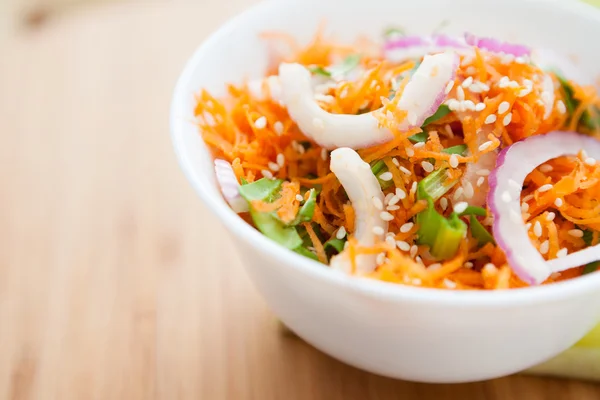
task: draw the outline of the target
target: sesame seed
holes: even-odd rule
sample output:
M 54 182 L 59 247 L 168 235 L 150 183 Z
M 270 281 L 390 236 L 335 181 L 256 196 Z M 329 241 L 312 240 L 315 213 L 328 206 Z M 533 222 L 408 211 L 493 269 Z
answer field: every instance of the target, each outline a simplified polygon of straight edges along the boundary
M 510 106 L 509 102 L 505 101 L 502 101 L 498 107 L 498 114 L 503 114 L 507 112 L 509 110 Z
M 515 60 L 516 63 L 520 64 L 524 64 L 526 61 L 527 60 L 523 57 L 516 57 Z
M 256 120 L 254 124 L 257 129 L 263 129 L 265 128 L 267 124 L 267 120 L 266 117 L 262 116 Z
M 400 206 L 396 205 L 390 205 L 385 208 L 389 211 L 393 211 L 401 209 L 400 208 Z
M 384 205 L 389 204 L 389 202 L 392 198 L 394 195 L 394 193 L 388 193 L 385 197 L 383 203 Z
M 278 164 L 271 162 L 269 162 L 268 165 L 270 170 L 274 171 L 275 172 L 279 171 L 280 168 Z
M 451 111 L 458 111 L 460 107 L 460 103 L 458 100 L 454 99 L 449 99 L 446 103 L 448 107 Z
M 542 193 L 550 190 L 554 187 L 553 186 L 552 184 L 545 184 L 538 188 L 538 192 Z
M 448 280 L 450 279 L 445 278 L 443 282 L 446 287 L 450 289 L 454 289 L 458 286 L 457 285 L 454 281 Z
M 491 141 L 486 141 L 478 147 L 479 151 L 483 152 L 493 145 L 493 142 Z
M 539 221 L 536 221 L 533 227 L 533 231 L 535 236 L 539 238 L 540 237 L 542 236 L 542 229 L 541 225 Z
M 529 208 L 529 204 L 524 202 L 524 203 L 521 204 L 521 211 L 524 213 L 528 212 Z
M 321 102 L 330 104 L 334 103 L 335 99 L 334 97 L 330 95 L 326 95 L 317 93 L 314 97 L 316 101 L 320 101 Z
M 486 104 L 482 102 L 478 103 L 475 107 L 475 111 L 479 111 L 478 112 L 482 111 L 486 108 Z
M 271 171 L 267 170 L 261 170 L 261 174 L 262 172 L 263 177 L 271 179 L 273 178 L 273 173 L 272 175 Z
M 557 103 L 557 106 L 559 113 L 564 114 L 567 112 L 567 111 L 565 103 L 561 100 L 560 99 Z
M 466 73 L 470 75 L 472 75 L 476 73 L 477 71 L 475 67 L 474 66 L 470 66 L 465 70 L 465 74 Z
M 549 222 L 554 220 L 556 215 L 554 212 L 549 212 L 546 216 L 546 220 L 549 221 Z
M 556 253 L 556 257 L 559 258 L 564 257 L 568 255 L 568 249 L 564 248 L 562 248 Z
M 484 183 L 485 181 L 485 177 L 481 176 L 483 177 L 479 177 L 476 183 L 477 187 L 481 187 Z
M 470 183 L 472 182 L 466 182 L 464 185 L 464 194 L 467 199 L 469 199 L 473 198 L 474 194 L 474 189 L 472 184 Z
M 376 259 L 376 263 L 379 265 L 383 264 L 385 261 L 386 254 L 385 253 L 381 253 L 377 255 Z
M 314 127 L 320 130 L 324 130 L 325 127 L 324 122 L 322 119 L 318 118 L 313 118 L 312 123 Z
M 508 191 L 504 191 L 501 197 L 504 202 L 508 203 L 512 201 L 512 198 L 509 192 Z
M 440 205 L 442 209 L 443 210 L 445 211 L 447 209 L 448 205 L 448 199 L 444 197 L 443 196 L 440 200 Z
M 548 253 L 549 249 L 549 242 L 550 241 L 546 240 L 545 241 L 541 243 L 539 250 L 542 255 L 544 255 Z
M 405 166 L 400 166 L 399 168 L 401 172 L 402 172 L 407 175 L 412 175 L 411 171 L 404 167 Z
M 413 259 L 415 257 L 418 252 L 418 246 L 416 245 L 412 245 L 410 249 L 410 255 Z
M 327 160 L 328 156 L 328 152 L 327 149 L 323 148 L 322 150 L 321 148 L 321 157 L 323 160 Z
M 511 123 L 512 119 L 512 113 L 508 113 L 503 119 L 503 126 L 507 126 Z
M 400 250 L 405 251 L 410 251 L 411 246 L 406 242 L 404 241 L 396 241 L 396 245 Z
M 450 125 L 448 124 L 447 123 L 444 127 L 444 129 L 447 134 L 450 138 L 453 138 L 454 136 L 454 134 Z
M 417 183 L 416 181 L 412 183 L 410 190 L 410 194 L 413 195 L 416 193 L 417 187 Z
M 503 76 L 498 82 L 498 86 L 501 88 L 504 88 L 509 85 L 508 84 L 510 80 L 507 76 Z
M 276 121 L 273 126 L 273 127 L 275 131 L 278 135 L 282 135 L 284 131 L 284 126 L 282 122 L 278 121 Z
M 400 232 L 405 233 L 409 232 L 413 227 L 415 223 L 409 222 L 404 224 L 400 227 Z
M 465 268 L 473 268 L 474 264 L 471 262 L 465 262 L 464 265 Z
M 337 232 L 336 234 L 336 238 L 340 240 L 344 238 L 346 235 L 346 230 L 344 226 L 341 226 Z
M 377 197 L 373 197 L 372 200 L 372 202 L 375 208 L 379 210 L 383 210 L 383 205 L 381 200 Z
M 486 169 L 481 169 L 477 171 L 476 170 L 476 174 L 480 176 L 488 176 L 490 174 L 490 170 Z
M 584 236 L 584 234 L 582 230 L 578 229 L 573 229 L 568 231 L 569 235 L 574 236 L 572 237 L 580 238 Z
M 393 234 L 391 235 L 387 235 L 385 240 L 386 244 L 387 244 L 392 247 L 395 247 L 395 239 Z
M 481 83 L 477 83 L 477 82 L 469 86 L 469 90 L 474 93 L 482 93 L 484 90 Z
M 546 173 L 551 172 L 553 169 L 552 165 L 544 164 L 539 167 L 539 168 L 541 172 Z
M 484 124 L 490 124 L 494 123 L 497 119 L 497 116 L 495 114 L 491 114 L 487 116 L 484 122 L 486 123 Z
M 431 173 L 434 169 L 434 165 L 427 161 L 423 161 L 421 164 L 422 167 L 426 172 Z
M 469 100 L 465 100 L 463 103 L 464 107 L 468 110 L 473 111 L 475 111 L 475 103 L 473 101 Z
M 595 159 L 591 157 L 587 157 L 584 162 L 586 165 L 590 166 L 594 166 L 596 164 L 596 160 Z
M 390 206 L 396 205 L 400 200 L 400 197 L 394 194 L 392 194 L 392 196 L 389 201 L 388 204 Z
M 412 146 L 415 148 L 421 148 L 425 146 L 425 142 L 419 142 L 415 144 Z
M 531 215 L 528 213 L 523 213 L 522 215 L 522 219 L 524 220 L 528 220 L 529 219 Z
M 391 172 L 387 171 L 379 175 L 379 179 L 383 180 L 384 181 L 388 181 L 392 180 L 393 176 Z
M 483 268 L 484 271 L 488 273 L 492 273 L 492 274 L 497 272 L 497 270 L 496 266 L 492 263 L 487 263 Z
M 462 86 L 463 88 L 467 88 L 469 86 L 473 83 L 473 78 L 470 76 L 469 76 L 462 82 Z
M 418 117 L 417 118 L 417 114 L 411 111 L 409 111 L 407 117 L 408 122 L 412 125 L 416 125 Z
M 554 205 L 559 208 L 562 207 L 563 203 L 563 200 L 561 198 L 557 198 L 556 200 L 555 198 Z
M 390 213 L 386 211 L 382 211 L 380 214 L 380 218 L 384 221 L 386 221 L 388 222 L 393 220 L 394 218 L 394 216 Z
M 379 226 L 374 226 L 376 227 L 373 227 L 372 231 L 374 234 L 379 236 L 384 234 L 384 230 L 383 228 Z
M 449 163 L 452 168 L 457 168 L 459 164 L 459 162 L 458 158 L 456 154 L 453 154 L 450 156 Z
M 445 89 L 445 94 L 447 95 L 452 89 L 454 85 L 454 81 L 453 80 L 449 82 L 448 83 Z
M 460 187 L 456 189 L 453 196 L 453 200 L 456 201 L 457 201 L 463 196 L 464 190 L 462 187 Z
M 468 205 L 468 203 L 464 202 L 458 202 L 454 207 L 454 212 L 458 213 L 459 214 L 463 212 L 467 209 Z
M 585 150 L 581 150 L 581 159 L 586 159 L 588 156 L 586 151 Z
M 415 155 L 414 150 L 411 148 L 407 148 L 405 149 L 407 156 L 411 157 Z
M 406 197 L 406 192 L 400 188 L 396 188 L 395 192 L 397 197 L 400 199 L 405 199 Z
M 463 88 L 460 86 L 458 86 L 456 92 L 457 98 L 459 101 L 463 101 L 465 100 L 465 96 Z
M 526 225 L 525 223 L 525 227 L 528 232 L 529 230 L 530 229 L 532 225 L 531 223 L 527 223 Z
M 528 195 L 524 197 L 523 197 L 522 201 L 527 202 L 535 197 L 533 194 L 530 194 Z
M 285 156 L 283 154 L 279 153 L 277 156 L 276 160 L 278 165 L 281 167 L 284 165 L 285 161 Z
M 442 266 L 442 264 L 440 263 L 436 263 L 429 265 L 428 270 L 431 271 L 439 270 Z
M 400 165 L 398 159 L 394 157 L 393 159 L 392 157 L 392 161 L 394 164 L 395 165 L 399 167 Z
M 520 86 L 518 82 L 514 81 L 510 81 L 508 84 L 508 87 L 516 89 L 517 88 Z

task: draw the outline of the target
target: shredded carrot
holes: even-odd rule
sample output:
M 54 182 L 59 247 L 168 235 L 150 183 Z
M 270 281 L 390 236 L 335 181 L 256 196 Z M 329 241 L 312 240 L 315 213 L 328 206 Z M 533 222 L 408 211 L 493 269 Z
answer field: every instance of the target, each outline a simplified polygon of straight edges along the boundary
M 320 78 L 316 99 L 320 107 L 332 114 L 360 114 L 372 112 L 379 125 L 393 133 L 392 141 L 357 150 L 362 159 L 372 165 L 383 162 L 387 177 L 379 176 L 386 200 L 376 216 L 389 220 L 389 233 L 371 246 L 361 246 L 356 239 L 357 217 L 344 189 L 329 167 L 329 152 L 304 135 L 266 80 L 259 81 L 261 96 L 250 89 L 251 82 L 227 86 L 227 95 L 217 98 L 204 89 L 196 96 L 195 113 L 201 136 L 215 157 L 229 161 L 239 183 L 273 177 L 284 181 L 274 202 L 252 201 L 253 210 L 271 213 L 288 226 L 296 220 L 309 188 L 318 193 L 311 221 L 302 223 L 312 244 L 311 249 L 322 263 L 329 262 L 323 243 L 342 231 L 347 240 L 344 252 L 351 262 L 352 273 L 357 273 L 356 258 L 360 256 L 378 257 L 377 266 L 367 277 L 397 284 L 457 290 L 501 290 L 528 286 L 510 268 L 503 250 L 493 242 L 481 246 L 471 233 L 463 240 L 457 253 L 448 260 L 436 260 L 419 240 L 419 228 L 415 217 L 429 205 L 417 195 L 417 184 L 433 170 L 445 170 L 448 181 L 462 182 L 435 203 L 436 210 L 446 218 L 451 214 L 467 176 L 467 166 L 520 140 L 556 130 L 572 130 L 600 138 L 600 122 L 590 126 L 590 121 L 600 107 L 600 100 L 594 88 L 569 81 L 573 98 L 561 87 L 557 74 L 546 72 L 531 62 L 521 63 L 479 48 L 469 55 L 462 55 L 453 85 L 448 85 L 446 103 L 452 112 L 424 126 L 402 131 L 398 128 L 410 117 L 398 104 L 418 60 L 388 61 L 374 42 L 363 39 L 354 46 L 336 44 L 326 38 L 322 27 L 309 45 L 302 46 L 291 36 L 277 32 L 266 32 L 260 36 L 270 44 L 267 75 L 276 74 L 280 62 L 294 62 L 323 71 L 360 52 L 355 72 L 343 79 Z M 548 261 L 565 252 L 571 253 L 600 242 L 600 162 L 593 163 L 582 154 L 550 160 L 533 171 L 525 179 L 521 199 L 523 220 L 528 224 L 530 241 Z M 484 195 L 488 189 L 487 174 L 480 174 L 471 184 L 475 197 Z M 581 276 L 584 268 L 578 267 L 552 276 L 546 284 Z M 542 81 L 552 79 L 555 93 L 545 93 Z M 450 154 L 445 150 L 459 145 L 466 146 L 467 151 Z M 554 105 L 547 110 L 543 98 L 555 97 Z M 491 234 L 490 217 L 479 220 Z M 576 107 L 566 111 L 568 99 Z M 423 143 L 414 144 L 416 134 Z M 253 223 L 245 213 L 242 217 Z

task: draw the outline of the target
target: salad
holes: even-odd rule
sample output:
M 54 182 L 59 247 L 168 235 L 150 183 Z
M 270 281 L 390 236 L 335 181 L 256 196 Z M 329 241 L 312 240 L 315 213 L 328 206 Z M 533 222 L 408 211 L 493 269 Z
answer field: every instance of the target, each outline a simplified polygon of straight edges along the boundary
M 214 155 L 216 175 L 222 194 L 232 209 L 264 235 L 292 251 L 345 273 L 404 285 L 459 290 L 496 290 L 548 284 L 592 273 L 600 268 L 600 99 L 595 87 L 578 84 L 556 66 L 537 61 L 532 48 L 468 34 L 459 37 L 437 34 L 430 36 L 408 36 L 398 29 L 386 30 L 384 44 L 362 39 L 351 46 L 333 43 L 320 33 L 305 47 L 281 33 L 266 33 L 264 37 L 271 49 L 269 70 L 264 78 L 227 86 L 227 96 L 217 98 L 204 89 L 197 97 L 195 113 L 202 137 Z

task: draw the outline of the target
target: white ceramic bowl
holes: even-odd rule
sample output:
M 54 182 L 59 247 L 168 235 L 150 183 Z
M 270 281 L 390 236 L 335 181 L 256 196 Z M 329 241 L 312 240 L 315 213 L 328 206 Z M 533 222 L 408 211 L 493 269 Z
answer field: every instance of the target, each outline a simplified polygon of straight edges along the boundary
M 203 87 L 222 94 L 224 82 L 240 82 L 244 77 L 260 77 L 266 66 L 266 47 L 257 36 L 264 30 L 285 30 L 305 42 L 312 37 L 324 17 L 329 31 L 344 40 L 351 40 L 361 33 L 377 37 L 386 25 L 401 25 L 412 33 L 428 34 L 447 19 L 446 32 L 459 35 L 465 31 L 517 41 L 533 46 L 550 47 L 563 54 L 577 54 L 582 72 L 592 77 L 600 63 L 600 53 L 590 49 L 592 37 L 600 37 L 600 13 L 594 8 L 568 1 L 502 0 L 438 0 L 396 1 L 375 0 L 317 1 L 311 0 L 289 1 L 280 0 L 265 2 L 235 18 L 210 37 L 197 51 L 185 69 L 176 88 L 172 110 L 172 137 L 182 168 L 200 197 L 228 229 L 253 281 L 276 315 L 302 338 L 324 352 L 351 365 L 385 376 L 424 382 L 466 382 L 498 377 L 525 369 L 556 355 L 571 346 L 600 320 L 600 273 L 550 286 L 502 292 L 457 292 L 407 287 L 347 276 L 289 251 L 266 238 L 238 217 L 224 202 L 216 186 L 211 159 L 193 122 L 194 95 Z

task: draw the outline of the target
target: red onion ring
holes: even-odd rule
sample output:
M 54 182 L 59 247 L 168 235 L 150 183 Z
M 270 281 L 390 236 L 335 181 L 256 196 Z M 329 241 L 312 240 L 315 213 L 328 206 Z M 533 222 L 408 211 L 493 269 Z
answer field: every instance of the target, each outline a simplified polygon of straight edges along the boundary
M 564 155 L 577 155 L 583 148 L 593 158 L 600 160 L 600 141 L 591 137 L 572 132 L 555 131 L 544 135 L 535 136 L 516 143 L 502 150 L 498 157 L 496 167 L 489 176 L 490 191 L 488 195 L 488 204 L 494 218 L 493 231 L 496 241 L 506 254 L 508 262 L 517 276 L 531 285 L 541 284 L 554 272 L 559 272 L 595 261 L 600 260 L 600 244 L 555 260 L 546 261 L 532 244 L 521 216 L 520 201 L 521 189 L 526 177 L 533 169 L 547 161 Z
M 236 213 L 248 212 L 249 210 L 248 202 L 240 195 L 239 190 L 240 185 L 236 177 L 231 164 L 225 160 L 219 159 L 215 159 L 214 163 L 216 176 L 221 192 L 226 200 L 227 202 Z

